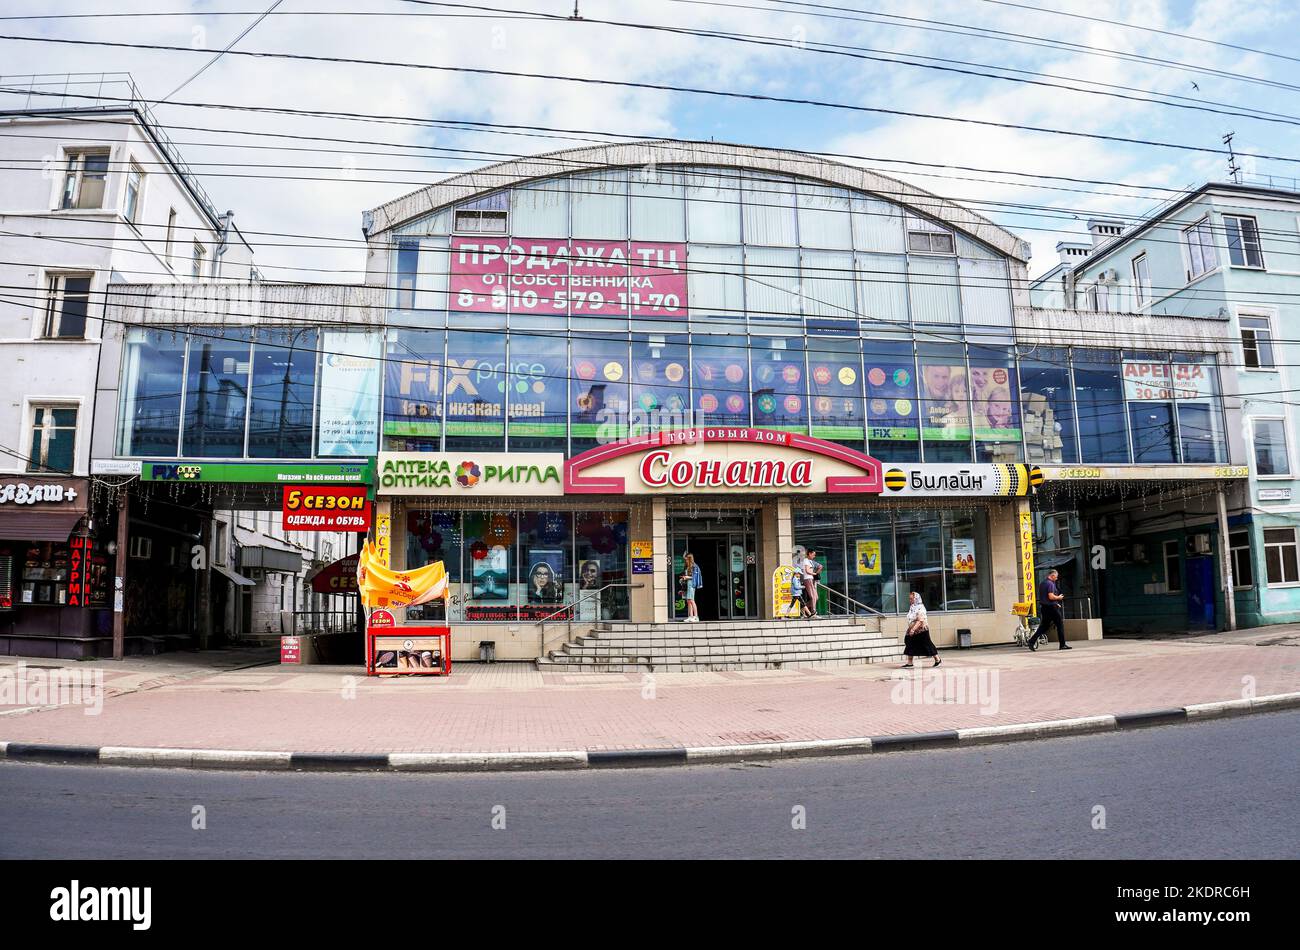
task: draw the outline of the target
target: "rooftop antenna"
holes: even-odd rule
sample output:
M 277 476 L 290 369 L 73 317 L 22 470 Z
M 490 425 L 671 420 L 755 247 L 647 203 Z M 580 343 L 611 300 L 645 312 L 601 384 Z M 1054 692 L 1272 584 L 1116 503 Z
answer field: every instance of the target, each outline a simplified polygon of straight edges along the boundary
M 1228 167 L 1229 175 L 1234 183 L 1240 184 L 1240 168 L 1237 164 L 1232 144 L 1235 132 L 1229 132 L 1222 137 L 1223 143 L 1227 146 L 1228 152 Z
M 582 19 L 579 9 L 580 0 L 575 0 L 573 13 L 570 19 L 578 20 Z

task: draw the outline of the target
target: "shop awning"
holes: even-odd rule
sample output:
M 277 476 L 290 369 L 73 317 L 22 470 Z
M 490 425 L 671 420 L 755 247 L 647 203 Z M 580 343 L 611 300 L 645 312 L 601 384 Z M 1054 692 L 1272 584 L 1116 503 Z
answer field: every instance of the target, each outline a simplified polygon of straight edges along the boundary
M 1038 569 L 1045 569 L 1062 566 L 1076 560 L 1076 553 L 1053 553 L 1038 555 L 1035 560 L 1035 567 Z
M 8 511 L 0 512 L 0 538 L 17 541 L 48 541 L 66 543 L 77 522 L 84 516 L 84 510 L 54 511 Z
M 238 586 L 255 586 L 255 582 L 241 574 L 229 568 L 213 564 L 212 568 Z

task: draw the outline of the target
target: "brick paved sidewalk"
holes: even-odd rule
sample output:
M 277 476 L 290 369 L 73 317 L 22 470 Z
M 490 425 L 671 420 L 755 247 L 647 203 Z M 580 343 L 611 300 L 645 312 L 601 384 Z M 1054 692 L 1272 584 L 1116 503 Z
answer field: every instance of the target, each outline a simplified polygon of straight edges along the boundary
M 30 660 L 28 666 L 102 672 L 106 698 L 98 716 L 77 705 L 29 711 L 0 705 L 0 741 L 65 744 L 320 752 L 495 752 L 704 746 L 844 738 L 1020 723 L 1130 712 L 1241 698 L 1248 687 L 1258 696 L 1300 691 L 1300 625 L 1224 635 L 1163 640 L 1113 640 L 1079 643 L 1067 654 L 1048 646 L 1033 654 L 1016 647 L 944 652 L 940 670 L 900 671 L 891 666 L 681 674 L 543 674 L 525 664 L 458 665 L 450 678 L 368 679 L 352 668 L 265 666 L 266 653 L 216 654 L 88 663 Z M 13 676 L 19 658 L 0 658 L 0 677 Z

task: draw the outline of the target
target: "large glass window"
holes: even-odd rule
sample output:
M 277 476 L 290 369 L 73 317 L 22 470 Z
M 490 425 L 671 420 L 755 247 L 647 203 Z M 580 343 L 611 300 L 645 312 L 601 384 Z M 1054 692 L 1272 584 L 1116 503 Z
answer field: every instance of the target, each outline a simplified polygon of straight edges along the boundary
M 854 195 L 851 200 L 852 223 L 855 248 L 862 251 L 901 254 L 905 251 L 905 228 L 902 207 L 890 202 L 858 195 Z
M 795 182 L 771 177 L 761 172 L 751 172 L 743 176 L 743 211 L 745 244 L 784 247 L 794 247 L 797 243 L 797 223 L 795 205 Z
M 629 435 L 633 436 L 650 432 L 689 426 L 688 410 L 690 402 L 689 353 L 685 335 L 633 336 L 632 351 L 632 404 Z
M 739 244 L 741 239 L 741 211 L 740 190 L 736 171 L 723 169 L 697 169 L 687 171 L 685 186 L 687 201 L 688 234 L 690 242 L 714 244 Z
M 799 238 L 801 246 L 809 248 L 852 249 L 852 234 L 849 196 L 846 190 L 807 183 L 802 183 L 799 188 L 798 203 L 798 216 Z
M 768 337 L 750 336 L 753 380 L 753 405 L 754 427 L 808 433 L 807 387 L 805 379 L 804 346 L 802 337 Z
M 439 561 L 443 562 L 448 577 L 451 595 L 445 612 L 441 600 L 407 609 L 407 620 L 435 620 L 464 621 L 465 603 L 468 593 L 462 581 L 467 576 L 462 571 L 462 552 L 461 513 L 420 509 L 408 511 L 406 517 L 405 565 L 409 570 Z
M 249 413 L 248 456 L 262 458 L 309 458 L 313 456 L 312 441 L 318 342 L 318 331 L 314 327 L 260 329 L 255 334 L 253 352 L 251 402 Z
M 519 512 L 518 561 L 520 574 L 518 606 L 522 620 L 538 620 L 546 618 L 564 605 L 573 602 L 572 513 L 565 511 Z
M 820 331 L 856 334 L 857 318 L 854 289 L 854 257 L 850 252 L 804 251 L 801 255 L 802 290 L 804 309 L 808 329 L 812 332 Z
M 921 401 L 921 419 L 923 430 L 923 456 L 926 462 L 971 462 L 971 398 L 962 345 L 938 344 L 924 344 L 919 350 Z
M 927 257 L 912 255 L 908 260 L 909 289 L 913 322 L 921 324 L 957 325 L 960 321 L 961 311 L 956 259 L 941 257 Z
M 691 357 L 695 382 L 694 389 L 695 423 L 703 425 L 750 425 L 749 354 L 744 337 L 709 336 L 694 334 L 691 341 Z
M 1012 325 L 1011 295 L 1005 260 L 959 259 L 961 313 L 966 326 L 1007 328 Z
M 186 337 L 169 330 L 147 330 L 132 328 L 128 333 L 121 388 L 121 417 L 118 444 L 120 454 L 131 456 L 176 457 L 180 426 L 181 395 L 183 388 Z
M 865 428 L 861 360 L 858 338 L 827 337 L 813 336 L 808 341 L 808 371 L 811 406 L 812 435 L 862 451 L 865 443 Z
M 604 239 L 625 240 L 628 236 L 627 172 L 622 168 L 573 176 L 570 181 L 570 197 L 572 209 L 572 236 L 581 239 Z
M 1123 370 L 1133 452 L 1133 462 L 1138 463 L 1165 463 L 1177 461 L 1177 436 L 1174 420 L 1173 400 L 1175 391 L 1166 352 L 1126 351 L 1124 355 Z
M 1198 354 L 1186 354 L 1174 353 L 1170 367 L 1174 388 L 1181 453 L 1181 460 L 1185 463 L 1213 464 L 1227 460 L 1220 400 L 1218 396 L 1217 366 L 1213 358 Z
M 799 332 L 802 326 L 800 296 L 799 255 L 796 250 L 746 247 L 745 256 L 745 278 L 747 307 L 751 328 L 755 332 L 787 332 L 783 328 L 788 327 L 790 332 Z
M 846 510 L 844 512 L 848 596 L 862 604 L 885 613 L 895 613 L 898 609 L 896 597 L 895 558 L 892 518 L 889 513 Z
M 1022 357 L 1019 364 L 1020 397 L 1027 456 L 1028 462 L 1073 463 L 1078 461 L 1076 434 L 1074 430 L 1074 407 L 1068 367 L 1068 352 L 1064 347 L 1050 348 L 1035 347 L 1030 355 Z
M 572 341 L 571 372 L 571 453 L 575 455 L 601 444 L 606 444 L 626 438 L 629 414 L 628 343 L 626 337 L 604 337 L 589 334 L 575 336 Z
M 644 169 L 633 169 L 630 178 L 631 239 L 639 241 L 682 242 L 686 237 L 685 207 L 682 176 L 679 171 L 649 167 Z
M 442 330 L 390 330 L 386 347 L 383 430 L 383 444 L 386 451 L 439 451 L 441 446 L 443 410 L 442 385 L 446 333 Z
M 575 545 L 576 591 L 567 600 L 574 605 L 576 618 L 591 620 L 623 620 L 628 618 L 630 598 L 628 567 L 628 515 L 626 511 L 575 512 Z M 592 596 L 585 596 L 596 591 L 600 592 Z
M 946 568 L 940 518 L 937 512 L 901 511 L 898 515 L 896 525 L 896 541 L 897 589 L 899 610 L 907 606 L 911 591 L 918 591 L 928 609 L 942 609 L 945 599 L 943 586 Z
M 987 519 L 983 513 L 966 513 L 946 510 L 943 514 L 943 544 L 945 599 L 940 608 L 947 611 L 985 609 L 992 608 L 990 579 L 992 571 L 987 533 Z
M 896 323 L 905 324 L 909 321 L 906 259 L 903 255 L 859 253 L 856 258 L 857 275 L 859 279 L 859 314 L 865 334 L 869 336 L 879 329 L 881 323 Z
M 463 531 L 462 547 L 464 559 L 461 588 L 464 620 L 515 620 L 523 588 L 517 581 L 517 540 L 516 517 L 513 511 L 484 511 L 461 512 Z
M 512 332 L 509 342 L 510 361 L 509 392 L 509 445 L 511 451 L 562 452 L 567 448 L 568 426 L 568 346 L 566 334 L 527 334 Z
M 890 462 L 920 462 L 920 438 L 915 357 L 911 340 L 896 340 L 866 339 L 864 343 L 864 373 L 867 387 L 866 406 L 869 439 L 868 452 L 878 460 Z
M 444 375 L 446 443 L 447 450 L 467 450 L 504 451 L 506 378 L 504 371 L 506 352 L 506 333 L 452 330 L 448 332 L 447 355 Z M 473 323 L 472 317 L 462 322 Z
M 525 237 L 542 238 L 559 238 L 569 234 L 568 179 L 562 177 L 549 179 L 526 185 L 517 185 L 512 190 L 510 204 L 510 225 L 511 233 Z
M 1073 366 L 1079 430 L 1081 463 L 1129 462 L 1123 387 L 1119 351 L 1099 349 L 1074 349 Z
M 691 329 L 697 332 L 715 333 L 719 332 L 744 333 L 746 328 L 745 313 L 745 283 L 742 247 L 736 246 L 713 246 L 692 244 L 688 250 L 688 288 Z
M 1250 417 L 1256 464 L 1256 476 L 1285 476 L 1291 474 L 1291 470 L 1284 418 Z
M 250 362 L 250 334 L 248 330 L 209 328 L 204 335 L 191 338 L 185 390 L 185 420 L 181 456 L 200 458 L 238 458 L 244 455 Z
M 982 462 L 1015 462 L 1021 459 L 1021 430 L 1014 359 L 1008 347 L 971 344 L 969 348 L 971 414 L 975 440 L 975 459 Z

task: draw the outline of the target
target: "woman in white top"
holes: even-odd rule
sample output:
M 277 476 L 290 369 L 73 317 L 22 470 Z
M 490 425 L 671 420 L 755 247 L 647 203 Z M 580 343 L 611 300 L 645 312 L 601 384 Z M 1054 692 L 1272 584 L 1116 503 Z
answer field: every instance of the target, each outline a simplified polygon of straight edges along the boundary
M 907 616 L 907 625 L 904 642 L 907 661 L 902 668 L 907 669 L 913 668 L 913 658 L 917 656 L 929 656 L 934 658 L 933 668 L 941 664 L 937 650 L 930 637 L 927 612 L 919 593 L 915 590 L 910 593 L 910 604 Z

